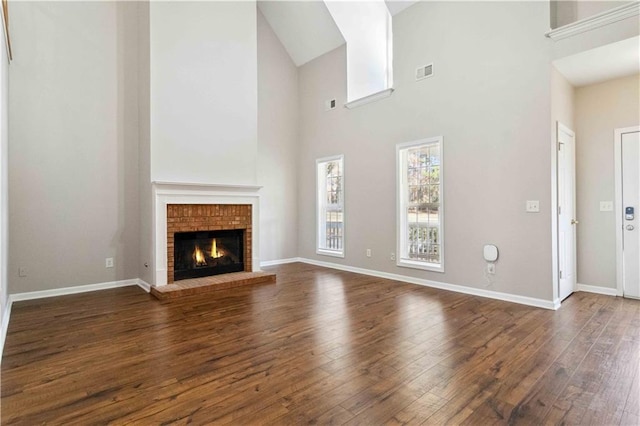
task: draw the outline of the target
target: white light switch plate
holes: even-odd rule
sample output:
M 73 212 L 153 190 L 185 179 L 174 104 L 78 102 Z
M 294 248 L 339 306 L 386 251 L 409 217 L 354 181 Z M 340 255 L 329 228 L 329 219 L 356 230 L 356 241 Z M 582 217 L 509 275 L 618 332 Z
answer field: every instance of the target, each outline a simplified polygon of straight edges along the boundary
M 611 201 L 601 201 L 600 204 L 600 211 L 603 212 L 609 212 L 613 211 L 613 202 Z
M 539 200 L 527 200 L 526 203 L 526 212 L 533 213 L 537 213 L 540 211 Z

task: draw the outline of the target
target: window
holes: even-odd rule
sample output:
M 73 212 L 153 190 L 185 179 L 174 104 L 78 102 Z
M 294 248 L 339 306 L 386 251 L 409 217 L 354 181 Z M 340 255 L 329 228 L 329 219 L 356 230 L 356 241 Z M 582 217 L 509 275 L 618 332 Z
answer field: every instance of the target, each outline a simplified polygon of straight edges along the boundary
M 344 257 L 344 175 L 343 156 L 338 156 L 320 159 L 316 161 L 317 167 L 317 253 L 331 256 Z
M 398 256 L 397 265 L 402 266 L 444 272 L 443 249 L 442 148 L 442 137 L 438 137 L 397 145 L 398 177 Z

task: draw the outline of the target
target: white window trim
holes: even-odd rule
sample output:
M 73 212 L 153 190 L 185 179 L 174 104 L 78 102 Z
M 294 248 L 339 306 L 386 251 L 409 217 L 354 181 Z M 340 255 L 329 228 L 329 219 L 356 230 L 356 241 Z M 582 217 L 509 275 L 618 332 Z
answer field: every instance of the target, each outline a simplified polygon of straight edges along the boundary
M 346 218 L 345 207 L 346 203 L 345 182 L 345 170 L 344 155 L 337 155 L 316 159 L 316 166 L 315 170 L 316 178 L 316 202 L 315 207 L 316 219 L 315 223 L 316 231 L 316 254 L 340 258 L 345 258 L 346 236 Z M 340 160 L 342 163 L 342 201 L 342 249 L 338 250 L 326 249 L 320 248 L 321 237 L 319 212 L 320 212 L 319 186 L 319 177 L 318 168 L 319 164 L 336 160 Z
M 353 109 L 388 97 L 393 93 L 394 89 L 392 88 L 388 88 L 373 94 L 345 103 L 344 106 L 349 109 Z
M 444 162 L 443 139 L 442 135 L 435 137 L 397 144 L 396 147 L 396 213 L 397 217 L 396 232 L 397 234 L 396 265 L 402 267 L 425 270 L 436 272 L 444 273 L 445 256 L 444 211 Z M 402 151 L 408 148 L 432 143 L 437 143 L 439 147 L 440 159 L 440 229 L 439 233 L 440 237 L 440 264 L 436 264 L 408 259 L 403 259 L 403 247 L 407 246 L 406 237 L 406 233 L 402 231 L 406 228 L 407 224 L 406 211 L 403 215 L 403 208 L 406 204 L 407 193 L 401 189 L 407 188 L 406 177 L 406 159 L 403 158 Z

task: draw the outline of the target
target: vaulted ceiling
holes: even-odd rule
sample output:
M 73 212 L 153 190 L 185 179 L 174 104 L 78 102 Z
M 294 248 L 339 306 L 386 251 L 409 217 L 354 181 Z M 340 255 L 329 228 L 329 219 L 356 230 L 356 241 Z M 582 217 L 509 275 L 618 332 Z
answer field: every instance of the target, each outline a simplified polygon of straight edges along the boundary
M 345 43 L 344 39 L 322 0 L 308 1 L 265 1 L 259 0 L 257 5 L 296 65 L 299 66 L 340 46 Z M 391 14 L 395 15 L 418 1 L 408 0 L 384 0 Z

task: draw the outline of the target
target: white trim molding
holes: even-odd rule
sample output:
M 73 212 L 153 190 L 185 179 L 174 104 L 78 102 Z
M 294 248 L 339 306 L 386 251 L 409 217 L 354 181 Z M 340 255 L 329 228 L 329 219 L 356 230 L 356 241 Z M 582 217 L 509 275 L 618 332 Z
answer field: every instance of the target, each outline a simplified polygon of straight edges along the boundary
M 371 103 L 385 98 L 390 97 L 394 90 L 393 88 L 389 88 L 364 97 L 356 100 L 345 103 L 344 106 L 348 109 L 353 109 L 363 105 Z
M 276 259 L 278 260 L 265 261 L 261 262 L 260 265 L 262 267 L 267 267 L 280 265 L 293 263 L 300 262 L 301 262 L 301 258 L 295 257 L 296 258 Z
M 154 229 L 152 246 L 154 250 L 153 282 L 155 286 L 166 285 L 168 281 L 167 272 L 167 204 L 246 204 L 251 205 L 252 215 L 252 268 L 255 273 L 260 269 L 259 243 L 259 194 L 260 186 L 240 185 L 229 185 L 164 182 L 154 181 L 152 184 L 154 201 L 153 208 Z
M 470 287 L 423 279 L 361 268 L 304 258 L 300 258 L 300 262 L 355 273 L 398 281 L 466 294 L 483 297 L 515 303 L 552 310 L 557 310 L 560 306 L 560 301 L 556 299 L 553 301 L 517 295 Z
M 60 288 L 56 289 L 38 291 L 10 294 L 11 303 L 21 301 L 31 300 L 82 293 L 123 287 L 132 286 L 139 286 L 144 289 L 146 289 L 142 283 L 148 285 L 138 278 L 132 279 L 115 281 L 84 285 Z
M 578 283 L 576 286 L 578 291 L 588 292 L 591 293 L 600 294 L 610 296 L 617 296 L 618 294 L 617 289 L 609 287 L 597 286 L 587 285 Z
M 150 293 L 151 287 L 151 285 L 143 280 L 141 279 L 137 279 L 136 285 L 145 291 L 145 292 Z
M 595 15 L 563 26 L 549 31 L 545 35 L 552 40 L 557 41 L 610 24 L 632 17 L 636 16 L 640 14 L 640 2 L 635 1 L 630 3 L 614 8 Z

